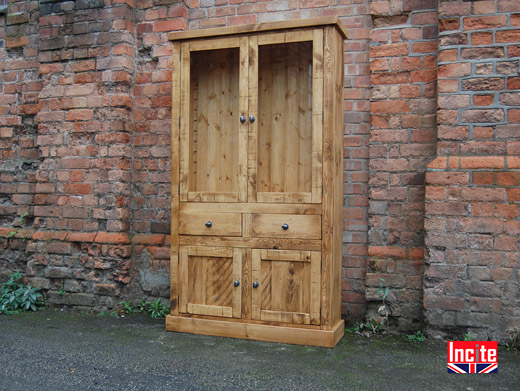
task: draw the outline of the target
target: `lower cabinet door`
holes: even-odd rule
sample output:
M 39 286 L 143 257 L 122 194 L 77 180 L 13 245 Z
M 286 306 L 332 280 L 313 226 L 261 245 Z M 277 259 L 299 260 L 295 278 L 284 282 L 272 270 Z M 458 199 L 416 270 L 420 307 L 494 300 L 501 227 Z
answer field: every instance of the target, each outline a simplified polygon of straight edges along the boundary
M 252 249 L 252 318 L 257 320 L 316 325 L 320 324 L 320 297 L 321 275 L 321 253 L 316 251 L 272 250 Z
M 179 305 L 179 311 L 183 313 L 233 318 L 241 318 L 241 298 L 242 292 L 241 277 L 243 250 L 238 248 L 194 246 L 181 246 L 179 270 L 180 278 Z

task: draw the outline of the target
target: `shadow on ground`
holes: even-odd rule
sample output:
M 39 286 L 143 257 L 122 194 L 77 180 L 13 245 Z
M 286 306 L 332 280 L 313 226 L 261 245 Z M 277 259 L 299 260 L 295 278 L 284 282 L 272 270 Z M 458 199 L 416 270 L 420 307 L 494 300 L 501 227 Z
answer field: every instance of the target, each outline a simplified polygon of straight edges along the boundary
M 446 345 L 437 343 L 412 343 L 392 338 L 376 338 L 370 339 L 346 335 L 334 349 L 299 346 L 164 332 L 164 320 L 154 320 L 141 316 L 129 316 L 124 318 L 104 317 L 55 311 L 42 312 L 0 317 L 0 390 L 236 390 L 485 390 L 517 390 L 520 383 L 520 352 L 499 351 L 499 373 L 483 375 L 446 374 Z

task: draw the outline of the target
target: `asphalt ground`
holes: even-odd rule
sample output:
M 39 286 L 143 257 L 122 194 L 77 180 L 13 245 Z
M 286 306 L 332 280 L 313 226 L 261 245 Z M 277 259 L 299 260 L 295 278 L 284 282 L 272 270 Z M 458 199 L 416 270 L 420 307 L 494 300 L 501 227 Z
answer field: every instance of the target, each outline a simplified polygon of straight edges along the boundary
M 290 345 L 168 332 L 164 331 L 164 320 L 155 320 L 139 315 L 132 315 L 121 318 L 56 311 L 41 311 L 17 315 L 0 315 L 0 390 L 76 391 L 85 390 L 339 390 L 488 390 L 520 390 L 520 353 L 499 348 L 498 363 L 498 374 L 448 374 L 446 367 L 447 343 L 434 342 L 410 343 L 403 337 L 386 337 L 368 338 L 347 334 L 334 349 Z

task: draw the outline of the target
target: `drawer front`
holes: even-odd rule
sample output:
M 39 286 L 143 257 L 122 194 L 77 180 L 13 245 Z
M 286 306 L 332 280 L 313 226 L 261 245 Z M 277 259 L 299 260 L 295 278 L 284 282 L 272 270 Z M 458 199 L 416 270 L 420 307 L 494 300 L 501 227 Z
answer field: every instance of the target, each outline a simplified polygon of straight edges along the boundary
M 185 213 L 181 212 L 179 215 L 179 234 L 184 235 L 199 235 L 222 236 L 242 236 L 242 219 L 240 213 Z
M 252 219 L 252 231 L 253 237 L 293 238 L 298 239 L 321 239 L 321 215 L 296 215 L 274 214 L 253 214 Z

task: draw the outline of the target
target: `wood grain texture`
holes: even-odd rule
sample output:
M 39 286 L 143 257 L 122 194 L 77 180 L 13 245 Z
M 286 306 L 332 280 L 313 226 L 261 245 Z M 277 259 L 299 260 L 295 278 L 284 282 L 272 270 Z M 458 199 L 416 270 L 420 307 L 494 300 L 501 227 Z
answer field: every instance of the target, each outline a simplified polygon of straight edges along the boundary
M 259 286 L 251 291 L 254 305 L 253 319 L 301 324 L 319 324 L 319 309 L 320 301 L 319 288 L 319 277 L 310 276 L 312 272 L 319 271 L 320 265 L 320 252 L 300 251 L 268 250 L 253 249 L 253 282 L 258 282 Z
M 333 271 L 333 275 L 331 291 L 331 299 L 332 315 L 331 322 L 334 324 L 341 319 L 341 306 L 342 296 L 341 292 L 342 282 L 342 243 L 343 221 L 343 150 L 344 128 L 343 106 L 344 102 L 344 38 L 336 31 L 334 31 L 336 56 L 335 54 L 335 88 L 333 113 L 334 117 L 335 136 L 334 149 L 334 163 L 335 167 L 334 172 L 335 176 L 334 183 L 334 214 L 333 221 L 334 229 L 333 233 L 334 237 Z
M 188 201 L 188 184 L 190 168 L 189 166 L 190 160 L 190 124 L 192 123 L 194 114 L 190 110 L 190 59 L 189 42 L 184 42 L 181 47 L 181 77 L 180 100 L 180 114 L 181 116 L 180 129 L 179 167 L 180 171 L 179 183 L 180 201 Z
M 179 199 L 179 175 L 180 169 L 179 164 L 180 148 L 179 150 L 180 136 L 180 129 L 181 117 L 180 112 L 181 106 L 180 102 L 181 94 L 181 44 L 177 42 L 173 44 L 172 65 L 172 116 L 171 139 L 171 153 L 172 157 L 171 162 L 171 215 L 170 264 L 170 314 L 174 315 L 178 315 L 178 298 L 179 276 L 179 233 L 178 229 L 179 225 L 180 197 Z
M 325 327 L 332 327 L 332 321 L 333 313 L 331 302 L 333 275 L 334 238 L 333 234 L 334 220 L 334 182 L 335 178 L 334 171 L 334 132 L 335 128 L 334 119 L 332 112 L 334 105 L 334 59 L 335 51 L 332 30 L 325 28 L 324 37 L 324 53 L 323 57 L 324 67 L 324 95 L 323 110 L 324 114 L 323 125 L 323 201 L 322 228 L 322 268 L 321 311 L 321 324 Z
M 240 44 L 239 95 L 239 114 L 248 117 L 251 96 L 249 87 L 251 62 L 249 52 L 249 39 L 246 37 L 240 37 Z M 238 124 L 239 132 L 238 167 L 239 195 L 239 202 L 248 202 L 248 161 L 249 157 L 248 144 L 251 130 L 246 122 Z M 239 120 L 239 116 L 235 119 Z
M 243 254 L 245 250 L 236 248 L 188 246 L 181 246 L 180 252 L 181 256 L 181 284 L 179 312 L 193 314 L 212 316 L 241 318 L 241 311 L 242 289 L 241 285 L 235 286 L 233 281 L 241 279 Z
M 299 239 L 287 239 L 265 238 L 250 238 L 230 237 L 208 236 L 180 236 L 179 240 L 181 245 L 214 246 L 225 246 L 247 248 L 257 248 L 297 250 L 321 250 L 321 240 Z
M 312 195 L 311 202 L 316 203 L 321 203 L 322 199 L 322 193 L 323 189 L 322 184 L 323 167 L 322 163 L 323 119 L 323 88 L 324 84 L 323 69 L 323 30 L 319 29 L 313 31 L 313 65 L 312 100 L 312 191 Z
M 252 237 L 273 237 L 303 239 L 321 239 L 321 216 L 317 215 L 294 215 L 272 214 L 252 214 Z M 281 227 L 286 223 L 289 227 L 286 231 Z
M 243 287 L 242 278 L 242 265 L 245 249 L 235 248 L 233 250 L 233 281 L 237 281 L 240 283 L 239 286 L 233 286 L 233 293 L 232 314 L 233 318 L 241 318 L 242 314 L 242 291 Z
M 234 236 L 242 236 L 242 218 L 240 213 L 202 213 L 180 212 L 179 215 L 179 226 L 178 230 L 181 235 L 201 235 Z M 209 222 L 211 223 L 211 227 L 207 227 L 205 224 Z
M 198 334 L 265 341 L 283 343 L 328 347 L 330 348 L 334 347 L 344 334 L 344 321 L 342 320 L 336 323 L 330 330 L 310 329 L 306 328 L 275 326 L 256 324 L 192 318 L 168 315 L 166 319 L 166 330 Z
M 254 115 L 257 119 L 252 123 L 248 120 L 248 159 L 247 163 L 248 167 L 248 203 L 254 203 L 258 200 L 256 199 L 257 185 L 257 172 L 258 138 L 258 125 L 260 121 L 258 106 L 258 45 L 256 36 L 251 36 L 248 40 L 248 56 L 249 60 L 248 89 L 248 110 L 245 118 L 249 118 L 249 115 Z
M 216 212 L 233 213 L 253 213 L 276 214 L 289 214 L 312 215 L 317 215 L 321 214 L 322 208 L 321 204 L 271 204 L 249 203 L 188 203 L 182 202 L 180 205 L 180 211 L 184 212 L 203 213 L 212 213 Z
M 339 20 L 338 16 L 322 16 L 293 20 L 287 20 L 276 22 L 270 22 L 247 25 L 243 25 L 217 28 L 195 30 L 191 31 L 175 32 L 169 32 L 168 39 L 172 41 L 199 38 L 207 38 L 211 37 L 238 34 L 256 33 L 266 31 L 293 29 L 299 29 L 311 27 L 333 25 L 344 38 L 348 38 L 348 33 L 342 24 Z

